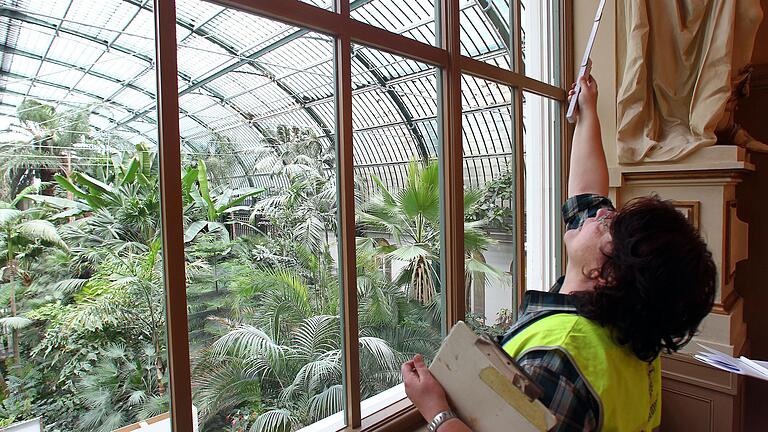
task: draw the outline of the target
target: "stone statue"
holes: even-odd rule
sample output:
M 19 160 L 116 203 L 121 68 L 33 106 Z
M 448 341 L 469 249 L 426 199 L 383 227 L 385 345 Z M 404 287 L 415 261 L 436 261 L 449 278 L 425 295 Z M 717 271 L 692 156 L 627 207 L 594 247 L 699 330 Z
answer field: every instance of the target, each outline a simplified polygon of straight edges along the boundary
M 618 155 L 620 163 L 659 162 L 680 160 L 697 149 L 718 143 L 739 145 L 758 151 L 768 151 L 768 146 L 753 139 L 733 121 L 733 114 L 738 99 L 748 92 L 750 64 L 757 31 L 764 15 L 758 0 L 618 0 L 617 5 L 617 127 Z

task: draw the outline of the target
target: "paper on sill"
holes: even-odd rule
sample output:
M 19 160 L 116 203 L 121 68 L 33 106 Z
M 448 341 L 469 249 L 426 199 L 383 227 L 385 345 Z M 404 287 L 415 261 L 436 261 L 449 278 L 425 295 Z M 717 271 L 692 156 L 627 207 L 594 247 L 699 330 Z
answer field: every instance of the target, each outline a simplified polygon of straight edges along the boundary
M 694 358 L 709 365 L 725 371 L 729 372 L 761 379 L 768 381 L 768 362 L 752 360 L 743 356 L 736 358 L 701 344 L 697 344 L 707 351 L 701 351 L 693 355 Z

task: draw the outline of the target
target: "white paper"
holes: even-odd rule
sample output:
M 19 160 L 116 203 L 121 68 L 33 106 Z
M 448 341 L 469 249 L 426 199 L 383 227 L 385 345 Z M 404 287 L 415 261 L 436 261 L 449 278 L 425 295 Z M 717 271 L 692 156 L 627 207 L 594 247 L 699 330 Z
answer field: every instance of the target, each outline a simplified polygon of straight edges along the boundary
M 751 360 L 745 357 L 736 358 L 701 344 L 697 344 L 707 351 L 701 351 L 693 355 L 694 358 L 709 365 L 725 371 L 742 375 L 754 377 L 768 381 L 768 362 Z

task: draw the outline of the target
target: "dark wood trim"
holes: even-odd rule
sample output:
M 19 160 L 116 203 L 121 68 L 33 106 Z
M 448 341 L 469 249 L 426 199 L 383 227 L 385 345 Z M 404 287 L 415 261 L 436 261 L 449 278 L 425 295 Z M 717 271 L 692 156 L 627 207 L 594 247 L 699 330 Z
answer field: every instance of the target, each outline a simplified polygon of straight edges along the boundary
M 436 66 L 445 66 L 448 62 L 448 53 L 444 50 L 351 18 L 348 13 L 340 14 L 315 7 L 297 0 L 212 0 L 213 3 L 266 17 L 292 25 L 335 36 L 348 36 L 351 42 L 364 44 L 371 47 L 416 60 Z M 345 1 L 345 7 L 349 9 L 349 1 Z
M 574 47 L 574 18 L 573 11 L 574 7 L 573 0 L 560 0 L 562 14 L 560 40 L 561 80 L 560 86 L 564 89 L 569 89 L 570 83 L 575 82 Z M 566 120 L 567 103 L 560 103 L 560 129 L 561 135 L 560 152 L 560 203 L 564 203 L 568 196 L 568 180 L 571 150 L 574 127 Z M 561 273 L 563 273 L 567 263 L 567 254 L 564 241 L 560 241 L 561 265 Z M 561 240 L 565 232 L 564 224 L 558 224 L 559 236 Z
M 742 174 L 750 172 L 750 170 L 745 168 L 735 168 L 713 169 L 696 170 L 674 171 L 670 170 L 660 171 L 653 171 L 654 165 L 647 165 L 648 171 L 628 171 L 620 173 L 624 180 L 636 181 L 649 180 L 673 180 L 696 179 L 705 179 L 720 178 L 728 176 L 740 181 Z
M 183 231 L 184 227 L 182 203 L 178 87 L 176 32 L 176 8 L 174 0 L 154 0 L 155 20 L 157 93 L 159 141 L 159 160 L 161 203 L 161 230 L 163 249 L 163 261 L 166 309 L 168 360 L 170 380 L 170 410 L 173 432 L 185 432 L 193 430 L 190 360 L 189 351 Z
M 362 429 L 367 432 L 393 432 L 412 431 L 426 424 L 424 419 L 412 403 L 406 398 L 382 410 L 363 419 L 362 425 Z
M 356 265 L 355 218 L 353 139 L 351 64 L 351 41 L 347 36 L 336 38 L 336 72 L 337 162 L 337 175 L 338 211 L 340 238 L 340 257 L 339 264 L 341 277 L 342 311 L 342 319 L 345 409 L 346 425 L 356 428 L 361 426 L 359 349 Z M 344 13 L 349 13 L 349 5 L 347 1 L 337 0 L 337 8 Z
M 463 73 L 504 85 L 523 89 L 529 92 L 549 98 L 564 101 L 567 94 L 563 88 L 557 87 L 550 84 L 539 81 L 516 72 L 501 69 L 488 63 L 467 57 L 461 56 L 461 65 Z
M 517 292 L 517 307 L 521 304 L 527 287 L 525 275 L 526 264 L 525 241 L 525 181 L 524 148 L 523 101 L 523 88 L 513 89 L 514 144 L 515 160 L 515 182 L 516 186 L 513 231 L 515 239 L 513 259 L 514 279 Z M 521 11 L 522 7 L 520 0 L 514 0 L 513 5 L 514 9 L 512 26 L 514 30 L 514 46 L 513 65 L 515 72 L 521 73 L 524 69 L 522 39 Z
M 750 91 L 758 91 L 760 92 L 768 90 L 768 63 L 759 64 L 753 65 L 753 70 L 750 83 Z
M 461 80 L 460 31 L 460 8 L 458 0 L 440 0 L 439 9 L 441 47 L 446 48 L 450 59 L 448 66 L 440 71 L 440 87 L 439 110 L 441 114 L 439 120 L 443 139 L 440 156 L 443 204 L 442 224 L 444 229 L 443 278 L 441 285 L 445 293 L 445 328 L 446 332 L 455 322 L 465 319 L 466 308 L 464 290 L 464 227 L 463 190 Z

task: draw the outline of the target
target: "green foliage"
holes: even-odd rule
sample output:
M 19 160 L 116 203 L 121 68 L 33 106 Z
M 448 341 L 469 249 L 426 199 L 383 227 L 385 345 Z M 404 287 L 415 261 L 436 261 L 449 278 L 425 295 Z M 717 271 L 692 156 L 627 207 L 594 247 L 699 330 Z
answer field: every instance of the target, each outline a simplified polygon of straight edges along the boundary
M 233 189 L 219 180 L 226 167 L 236 162 L 234 143 L 219 135 L 199 159 L 186 161 L 180 174 L 184 210 L 187 293 L 194 400 L 206 430 L 293 431 L 343 409 L 339 273 L 337 262 L 337 219 L 335 151 L 330 143 L 301 128 L 279 127 L 267 134 L 265 146 L 256 152 L 256 171 L 288 185 L 278 189 Z M 0 289 L 0 301 L 17 300 L 17 316 L 0 316 L 0 327 L 19 334 L 20 362 L 4 369 L 7 388 L 0 410 L 0 423 L 43 415 L 48 431 L 108 431 L 168 410 L 168 386 L 161 242 L 159 238 L 160 204 L 156 158 L 142 143 L 92 169 L 55 170 L 43 186 L 21 188 L 11 201 L 0 203 L 0 258 L 6 269 Z M 390 194 L 377 178 L 379 192 L 368 202 L 362 202 L 358 222 L 370 237 L 359 239 L 356 262 L 362 395 L 365 399 L 400 383 L 399 364 L 418 352 L 430 359 L 440 344 L 439 289 L 439 196 L 436 164 L 423 167 L 412 163 L 405 189 Z M 50 106 L 29 102 L 24 106 L 28 127 L 50 142 L 89 138 L 81 126 L 71 136 L 57 135 L 55 124 L 85 122 L 87 114 L 56 114 Z M 465 231 L 469 251 L 480 251 L 490 243 L 483 222 L 468 216 Z M 235 238 L 232 213 L 250 213 L 258 235 Z M 406 261 L 406 270 L 394 278 L 385 271 L 390 260 Z M 494 270 L 467 255 L 469 270 L 492 275 Z M 468 209 L 480 202 L 480 193 L 468 192 L 464 202 Z M 381 241 L 382 234 L 397 239 L 394 245 Z
M 498 231 L 510 232 L 514 215 L 513 209 L 514 191 L 514 172 L 508 169 L 502 173 L 499 177 L 487 183 L 482 190 L 478 200 L 469 207 L 470 211 L 467 216 L 469 220 L 486 220 L 486 229 Z
M 377 188 L 376 192 L 357 214 L 357 222 L 366 230 L 368 246 L 375 249 L 381 258 L 405 262 L 403 269 L 395 278 L 397 284 L 406 287 L 417 300 L 426 305 L 434 305 L 439 291 L 439 241 L 440 232 L 439 217 L 440 213 L 438 167 L 435 161 L 423 168 L 413 161 L 409 164 L 408 179 L 406 187 L 394 194 L 390 193 L 380 179 L 373 177 Z M 465 223 L 464 228 L 464 242 L 467 271 L 471 274 L 487 275 L 496 278 L 504 278 L 503 274 L 497 270 L 480 262 L 476 256 L 494 242 L 484 233 L 485 220 L 474 220 L 471 210 L 481 199 L 479 192 L 467 191 L 464 198 Z M 393 238 L 394 244 L 383 243 L 373 244 L 372 239 L 382 235 Z

